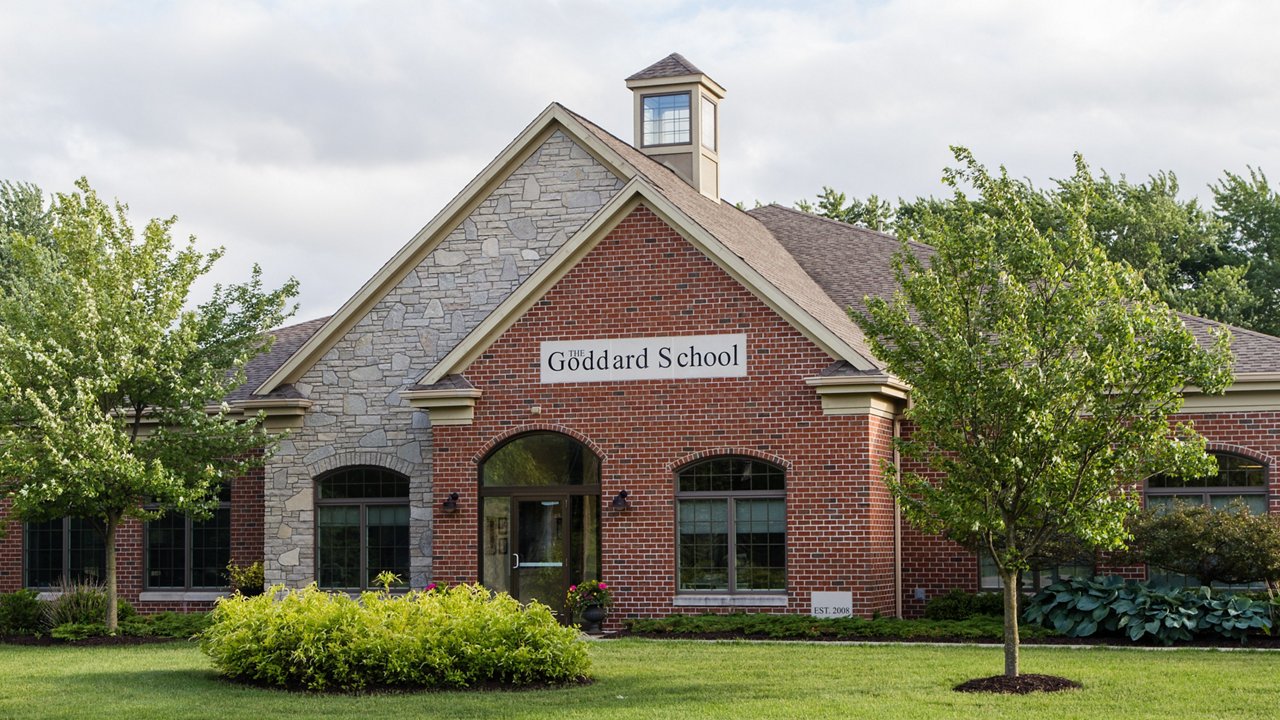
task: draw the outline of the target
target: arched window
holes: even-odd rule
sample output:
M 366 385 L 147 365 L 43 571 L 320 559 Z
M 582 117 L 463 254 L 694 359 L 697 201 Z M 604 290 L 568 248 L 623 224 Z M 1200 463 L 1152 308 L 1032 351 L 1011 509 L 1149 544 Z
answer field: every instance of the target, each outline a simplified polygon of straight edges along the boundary
M 316 492 L 316 557 L 317 581 L 321 587 L 335 589 L 365 589 L 376 585 L 375 578 L 382 571 L 391 571 L 407 581 L 409 574 L 409 477 L 380 467 L 356 466 L 337 469 L 318 478 Z
M 506 442 L 493 451 L 481 466 L 481 484 L 485 487 L 532 487 L 598 485 L 600 470 L 598 458 L 583 444 L 571 437 L 559 433 L 542 431 L 520 435 Z
M 781 468 L 753 458 L 732 456 L 706 459 L 687 466 L 676 475 L 678 562 L 678 590 L 691 592 L 783 592 L 786 586 L 786 550 L 785 473 Z
M 1153 476 L 1147 480 L 1146 499 L 1148 507 L 1167 506 L 1177 502 L 1195 505 L 1204 505 L 1217 509 L 1225 509 L 1236 501 L 1243 502 L 1253 514 L 1265 514 L 1268 510 L 1267 485 L 1267 468 L 1262 462 L 1245 457 L 1223 453 L 1214 453 L 1218 463 L 1218 474 L 1205 477 L 1192 478 L 1164 475 Z

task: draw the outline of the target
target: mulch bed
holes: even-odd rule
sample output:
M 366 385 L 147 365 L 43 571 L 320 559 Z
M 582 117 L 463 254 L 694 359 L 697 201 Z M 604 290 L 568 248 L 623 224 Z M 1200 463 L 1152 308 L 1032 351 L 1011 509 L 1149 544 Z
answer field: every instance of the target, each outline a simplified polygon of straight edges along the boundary
M 956 692 L 976 693 L 1025 694 L 1040 692 L 1055 692 L 1078 689 L 1082 687 L 1080 683 L 1064 678 L 1056 676 L 1036 674 L 1022 674 L 1015 677 L 1000 675 L 970 680 L 953 687 Z
M 178 642 L 177 638 L 159 637 L 147 637 L 123 635 L 90 637 L 81 640 L 67 641 L 44 635 L 39 637 L 33 636 L 6 636 L 0 637 L 0 643 L 16 645 L 37 646 L 126 646 Z

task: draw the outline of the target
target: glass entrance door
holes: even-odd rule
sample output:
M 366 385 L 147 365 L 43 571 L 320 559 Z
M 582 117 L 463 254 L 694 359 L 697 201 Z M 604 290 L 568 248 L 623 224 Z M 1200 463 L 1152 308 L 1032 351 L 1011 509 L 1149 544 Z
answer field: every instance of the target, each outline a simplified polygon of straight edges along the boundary
M 566 498 L 530 500 L 514 499 L 516 514 L 512 593 L 522 604 L 536 600 L 561 612 L 568 583 Z
M 521 496 L 492 496 L 484 498 L 481 528 L 481 575 L 483 584 L 492 590 L 506 592 L 523 603 L 537 600 L 563 615 L 564 597 L 569 585 L 599 576 L 599 496 L 554 496 L 540 495 L 535 497 Z

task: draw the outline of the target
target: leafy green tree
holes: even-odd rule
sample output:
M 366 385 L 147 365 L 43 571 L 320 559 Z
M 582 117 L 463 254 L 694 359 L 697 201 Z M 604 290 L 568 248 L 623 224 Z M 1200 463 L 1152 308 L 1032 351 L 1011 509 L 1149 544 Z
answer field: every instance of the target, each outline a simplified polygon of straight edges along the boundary
M 1223 227 L 1224 244 L 1248 260 L 1246 279 L 1257 301 L 1246 310 L 1242 325 L 1272 335 L 1280 335 L 1280 194 L 1271 188 L 1265 175 L 1260 169 L 1248 168 L 1248 177 L 1227 172 L 1222 180 L 1211 188 L 1215 201 L 1215 215 Z
M 206 303 L 188 307 L 190 287 L 223 253 L 197 251 L 192 238 L 178 247 L 170 236 L 176 218 L 151 220 L 139 235 L 127 221 L 127 206 L 102 202 L 83 178 L 74 192 L 55 196 L 48 216 L 49 242 L 17 232 L 9 234 L 7 245 L 14 271 L 0 301 L 0 495 L 10 497 L 17 517 L 31 522 L 69 516 L 91 520 L 107 542 L 108 629 L 116 630 L 116 545 L 119 526 L 127 517 L 149 519 L 165 512 L 208 513 L 221 485 L 261 460 L 274 446 L 259 417 L 234 419 L 221 399 L 244 380 L 244 364 L 271 344 L 266 331 L 288 317 L 297 282 L 264 291 L 258 267 L 244 284 L 216 287 Z M 154 502 L 159 511 L 143 509 Z
M 1201 207 L 1197 200 L 1179 198 L 1180 186 L 1173 172 L 1160 172 L 1137 184 L 1104 174 L 1097 178 L 1058 180 L 1051 189 L 1039 190 L 1024 182 L 1016 188 L 1040 231 L 1059 230 L 1069 219 L 1060 215 L 1062 203 L 1075 196 L 1090 197 L 1087 220 L 1095 238 L 1111 259 L 1125 262 L 1141 272 L 1148 285 L 1175 310 L 1261 330 L 1271 326 L 1280 331 L 1280 254 L 1271 262 L 1270 243 L 1280 253 L 1280 202 L 1257 174 L 1248 181 L 1229 174 L 1217 191 L 1218 203 L 1214 213 Z M 796 207 L 826 217 L 905 235 L 920 231 L 919 224 L 924 216 L 945 212 L 950 200 L 933 198 L 899 199 L 894 209 L 874 195 L 864 202 L 824 186 L 816 205 L 801 200 Z M 1275 297 L 1271 307 L 1263 303 L 1263 297 Z
M 847 198 L 846 194 L 825 186 L 818 197 L 816 206 L 804 200 L 799 201 L 796 205 L 799 210 L 816 214 L 850 224 L 863 226 L 877 231 L 890 231 L 894 222 L 894 210 L 890 203 L 873 194 L 864 201 L 858 198 Z
M 1090 193 L 1045 196 L 1064 223 L 1045 231 L 1035 222 L 1026 183 L 990 173 L 962 148 L 953 150 L 959 166 L 944 175 L 955 194 L 943 213 L 924 212 L 915 232 L 903 235 L 936 248 L 927 264 L 904 245 L 894 262 L 899 290 L 892 299 L 868 298 L 868 312 L 856 316 L 888 370 L 912 386 L 912 403 L 905 416 L 914 429 L 898 445 L 905 463 L 886 468 L 886 479 L 908 519 L 925 531 L 941 532 L 967 546 L 991 553 L 1004 584 L 1005 675 L 1019 673 L 1018 573 L 1059 536 L 1075 536 L 1095 548 L 1118 548 L 1126 536 L 1124 517 L 1136 507 L 1131 485 L 1158 471 L 1195 477 L 1212 471 L 1214 462 L 1188 424 L 1171 427 L 1168 417 L 1181 408 L 1183 387 L 1195 385 L 1210 393 L 1224 390 L 1230 379 L 1229 339 L 1224 332 L 1213 349 L 1202 349 L 1180 320 L 1130 267 L 1107 259 L 1088 224 Z M 1083 189 L 1094 186 L 1086 165 L 1078 158 L 1073 182 Z M 940 475 L 936 482 L 916 469 L 922 464 Z M 973 186 L 979 197 L 970 201 L 961 185 Z
M 11 256 L 10 244 L 14 237 L 32 237 L 38 244 L 48 247 L 51 243 L 50 211 L 42 191 L 34 184 L 0 181 L 0 291 L 7 287 L 9 278 L 14 274 L 14 262 Z

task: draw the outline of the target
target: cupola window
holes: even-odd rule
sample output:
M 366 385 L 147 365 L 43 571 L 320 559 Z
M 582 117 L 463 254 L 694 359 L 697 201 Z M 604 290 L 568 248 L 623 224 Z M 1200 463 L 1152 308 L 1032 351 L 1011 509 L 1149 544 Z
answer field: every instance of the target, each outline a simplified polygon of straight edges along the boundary
M 647 146 L 658 145 L 689 144 L 691 137 L 691 119 L 690 94 L 686 92 L 645 96 L 643 100 L 643 144 Z

